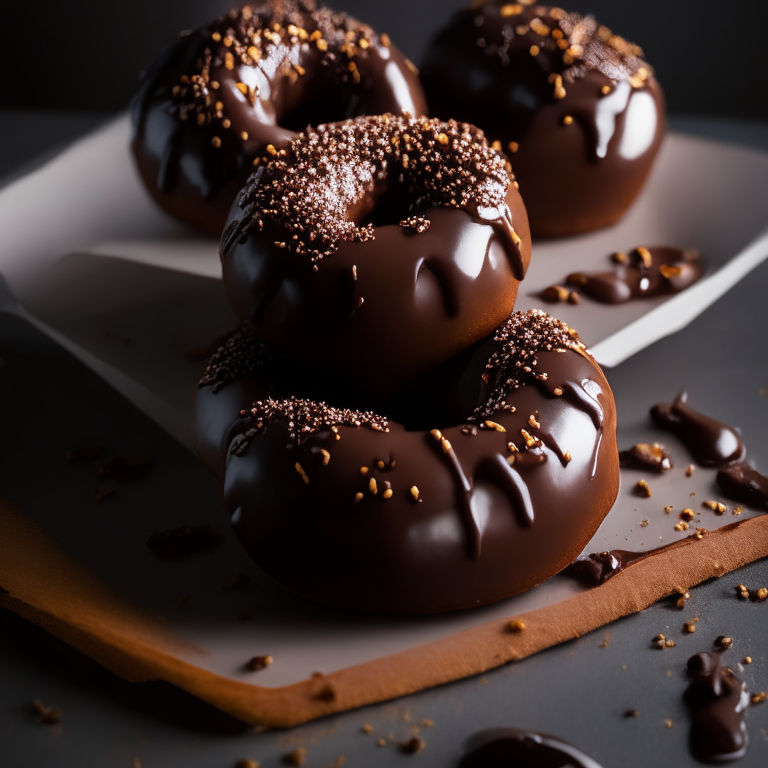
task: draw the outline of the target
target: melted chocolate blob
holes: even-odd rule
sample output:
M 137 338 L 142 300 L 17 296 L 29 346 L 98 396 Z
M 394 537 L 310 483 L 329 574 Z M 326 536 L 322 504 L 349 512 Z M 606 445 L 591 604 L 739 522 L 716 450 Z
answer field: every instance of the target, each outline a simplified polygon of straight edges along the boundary
M 429 45 L 421 73 L 431 112 L 443 118 L 452 117 L 479 125 L 511 155 L 535 236 L 565 236 L 609 225 L 620 218 L 642 188 L 660 145 L 664 127 L 663 95 L 649 65 L 640 58 L 642 50 L 597 23 L 594 19 L 543 5 L 492 0 L 457 14 Z
M 256 172 L 233 208 L 221 245 L 224 286 L 236 315 L 250 323 L 269 345 L 282 355 L 321 367 L 380 397 L 389 398 L 424 381 L 439 366 L 483 339 L 509 316 L 530 257 L 530 240 L 524 204 L 511 183 L 508 162 L 488 145 L 481 131 L 465 124 L 383 115 L 308 130 Z M 413 233 L 414 215 L 431 224 Z
M 486 353 L 469 360 L 467 378 L 475 381 L 473 409 L 460 422 L 417 431 L 373 411 L 353 410 L 296 397 L 296 379 L 280 376 L 281 358 L 262 355 L 257 341 L 231 365 L 221 353 L 198 393 L 199 456 L 223 479 L 225 500 L 236 534 L 257 563 L 280 581 L 302 593 L 328 603 L 370 611 L 422 613 L 454 610 L 488 603 L 529 588 L 565 567 L 588 541 L 612 505 L 619 487 L 613 398 L 601 372 L 571 329 L 539 311 L 515 313 L 487 344 Z M 241 361 L 249 357 L 257 361 L 252 371 L 242 374 Z
M 304 126 L 367 114 L 407 111 L 416 115 L 425 113 L 425 103 L 413 66 L 392 46 L 387 35 L 377 35 L 369 26 L 308 0 L 273 0 L 236 9 L 203 27 L 181 35 L 147 70 L 132 105 L 134 132 L 133 151 L 148 191 L 167 212 L 219 237 L 233 201 L 253 169 L 253 161 L 268 150 L 285 146 Z
M 691 656 L 687 664 L 691 682 L 685 694 L 685 699 L 692 711 L 692 725 L 690 735 L 691 752 L 700 760 L 709 763 L 721 763 L 734 761 L 744 756 L 748 745 L 748 736 L 743 715 L 749 701 L 745 684 L 737 678 L 732 669 L 721 666 L 719 653 L 705 652 Z
M 598 272 L 576 272 L 567 276 L 567 282 L 578 287 L 589 297 L 602 303 L 613 304 L 623 303 L 633 298 L 647 298 L 680 292 L 701 278 L 702 271 L 698 262 L 699 256 L 697 251 L 679 249 L 667 246 L 649 247 L 638 247 L 629 254 L 614 254 L 613 260 L 618 264 L 612 271 Z
M 665 547 L 660 547 L 653 550 L 642 552 L 634 552 L 623 550 L 612 550 L 599 553 L 595 553 L 576 559 L 569 567 L 568 572 L 588 586 L 599 586 L 632 564 L 644 558 L 653 552 L 657 552 Z
M 468 745 L 469 751 L 459 764 L 459 768 L 601 768 L 597 762 L 576 748 L 554 736 L 513 728 L 500 728 L 481 732 L 471 738 Z
M 746 450 L 739 434 L 734 428 L 700 413 L 687 406 L 687 393 L 682 392 L 672 404 L 661 403 L 653 406 L 650 413 L 654 421 L 660 426 L 671 431 L 681 439 L 696 461 L 703 466 L 716 466 L 744 458 Z
M 743 462 L 737 462 L 718 471 L 716 479 L 719 487 L 727 498 L 759 508 L 768 509 L 768 478 L 763 475 Z

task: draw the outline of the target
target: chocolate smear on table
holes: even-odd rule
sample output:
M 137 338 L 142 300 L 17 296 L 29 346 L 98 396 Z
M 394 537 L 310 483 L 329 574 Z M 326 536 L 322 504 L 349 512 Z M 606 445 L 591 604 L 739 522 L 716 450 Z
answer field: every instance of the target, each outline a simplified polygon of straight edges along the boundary
M 714 652 L 703 652 L 693 656 L 686 662 L 691 682 L 685 694 L 685 700 L 691 710 L 692 718 L 690 745 L 692 752 L 697 759 L 709 763 L 722 763 L 737 760 L 745 754 L 748 746 L 748 736 L 744 719 L 744 711 L 748 705 L 749 699 L 745 685 L 730 668 L 721 666 L 720 655 Z
M 682 392 L 672 404 L 660 403 L 653 406 L 650 412 L 653 419 L 659 426 L 672 432 L 683 442 L 698 464 L 707 467 L 712 467 L 743 459 L 746 454 L 746 449 L 738 431 L 734 428 L 694 410 L 687 405 L 687 392 Z
M 467 745 L 468 749 L 458 768 L 539 768 L 601 768 L 597 762 L 576 748 L 554 736 L 513 728 L 500 728 L 480 732 L 471 737 Z
M 671 459 L 663 446 L 658 443 L 638 443 L 627 450 L 619 452 L 620 466 L 623 467 L 652 470 L 660 473 L 671 469 L 673 466 Z
M 146 540 L 146 545 L 154 554 L 163 559 L 179 559 L 213 550 L 221 541 L 222 537 L 213 527 L 207 524 L 193 526 L 187 525 L 150 534 Z
M 719 470 L 716 478 L 718 486 L 724 495 L 730 499 L 763 509 L 768 509 L 768 478 L 749 466 L 744 462 L 736 462 Z
M 588 586 L 599 586 L 633 563 L 647 556 L 651 552 L 634 552 L 616 549 L 579 557 L 569 567 L 567 572 Z
M 567 276 L 566 282 L 579 288 L 581 292 L 598 302 L 610 304 L 624 303 L 631 299 L 653 297 L 681 292 L 699 279 L 702 274 L 698 250 L 686 250 L 668 246 L 639 247 L 627 254 L 617 253 L 611 257 L 616 266 L 611 270 L 600 271 L 574 272 Z M 544 299 L 555 294 L 549 292 Z

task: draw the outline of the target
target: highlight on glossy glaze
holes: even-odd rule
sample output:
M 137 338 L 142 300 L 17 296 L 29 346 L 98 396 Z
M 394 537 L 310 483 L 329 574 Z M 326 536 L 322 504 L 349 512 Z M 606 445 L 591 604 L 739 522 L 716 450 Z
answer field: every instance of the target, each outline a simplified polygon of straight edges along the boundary
M 143 180 L 156 201 L 172 215 L 219 236 L 233 200 L 253 168 L 253 161 L 268 149 L 281 148 L 304 126 L 361 115 L 404 110 L 417 114 L 425 113 L 423 96 L 413 65 L 393 46 L 386 34 L 378 35 L 370 27 L 309 0 L 272 0 L 235 9 L 204 27 L 183 34 L 147 69 L 133 104 L 133 149 Z
M 474 407 L 459 423 L 441 424 L 431 429 L 415 429 L 371 411 L 346 409 L 290 394 L 294 381 L 281 378 L 280 359 L 252 352 L 262 348 L 240 331 L 240 342 L 251 351 L 235 357 L 261 361 L 248 373 L 226 361 L 226 345 L 197 393 L 202 458 L 223 480 L 226 505 L 235 530 L 249 553 L 266 571 L 296 590 L 326 602 L 372 611 L 429 612 L 453 610 L 491 602 L 531 587 L 565 567 L 587 542 L 612 505 L 619 487 L 613 398 L 602 373 L 572 330 L 540 311 L 514 313 L 469 364 L 468 378 L 474 382 Z
M 432 41 L 422 67 L 422 77 L 431 111 L 439 116 L 468 120 L 482 127 L 512 159 L 529 214 L 534 235 L 551 236 L 571 235 L 607 226 L 620 218 L 642 188 L 660 145 L 664 127 L 663 96 L 649 64 L 642 59 L 642 50 L 591 18 L 534 2 L 518 3 L 489 0 L 459 13 Z

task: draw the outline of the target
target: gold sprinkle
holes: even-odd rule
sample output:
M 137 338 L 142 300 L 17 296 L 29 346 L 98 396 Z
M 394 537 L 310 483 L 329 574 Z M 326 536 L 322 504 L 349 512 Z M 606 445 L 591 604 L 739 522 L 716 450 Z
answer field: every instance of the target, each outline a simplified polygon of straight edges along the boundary
M 234 55 L 230 52 L 225 53 L 225 68 L 228 70 L 234 70 Z
M 231 122 L 228 118 L 224 118 L 222 121 L 222 127 L 228 130 L 231 126 Z
M 381 470 L 382 470 L 386 467 L 386 463 L 382 460 L 378 460 L 377 463 L 377 467 Z
M 528 422 L 530 426 L 537 429 L 540 428 L 541 424 L 540 423 L 536 418 L 534 414 L 531 414 L 529 417 Z
M 361 475 L 366 476 L 367 476 L 369 472 L 369 468 L 365 466 L 361 466 L 359 471 Z
M 560 386 L 554 388 L 554 394 L 559 397 L 563 395 L 564 391 Z
M 530 46 L 529 51 L 530 55 L 534 57 L 538 56 L 540 52 L 540 50 L 539 46 L 534 44 Z
M 221 140 L 218 136 L 214 136 L 211 140 L 211 144 L 216 148 L 222 147 L 221 146 Z
M 509 622 L 507 626 L 508 630 L 514 632 L 521 632 L 526 629 L 526 624 L 522 620 L 514 619 Z
M 321 448 L 320 452 L 323 458 L 322 462 L 323 466 L 327 466 L 331 460 L 331 456 L 330 452 L 325 449 Z
M 518 151 L 519 147 L 519 143 L 514 141 L 510 141 L 508 145 L 508 149 L 509 149 L 511 153 L 515 153 Z
M 430 431 L 430 433 L 436 440 L 442 440 L 442 435 L 441 431 L 437 429 L 434 429 Z
M 249 139 L 249 135 L 248 132 L 244 131 L 242 131 L 240 135 L 241 140 L 246 141 Z
M 441 443 L 443 451 L 447 454 L 452 450 L 452 448 L 451 444 L 446 438 L 442 438 Z
M 206 121 L 206 117 L 204 113 L 198 113 L 196 120 L 198 125 L 204 125 Z
M 270 144 L 267 145 L 266 150 L 267 153 L 273 155 L 277 155 L 277 150 L 274 145 L 270 143 Z
M 573 117 L 569 115 L 567 115 L 563 117 L 563 125 L 568 126 L 572 124 L 573 122 Z
M 446 134 L 441 132 L 436 137 L 438 142 L 443 145 L 447 145 L 449 142 L 449 138 Z
M 288 33 L 293 36 L 297 36 L 299 32 L 298 27 L 292 24 L 289 24 L 287 28 Z
M 298 461 L 295 464 L 295 469 L 300 476 L 305 484 L 309 484 L 309 479 L 305 471 Z
M 502 433 L 506 433 L 506 429 L 501 425 L 491 420 L 487 420 L 483 423 L 489 428 L 497 431 Z
M 519 15 L 523 10 L 523 6 L 518 3 L 513 3 L 511 4 L 507 4 L 501 7 L 500 12 L 500 17 L 510 17 L 515 15 Z
M 378 489 L 377 482 L 375 478 L 370 478 L 369 482 L 368 487 L 369 492 L 373 495 L 377 495 Z
M 420 493 L 418 487 L 414 485 L 409 490 L 412 497 L 417 502 L 420 498 Z
M 221 34 L 217 31 L 212 33 L 211 38 L 216 42 L 220 42 L 222 38 Z
M 533 436 L 528 432 L 524 429 L 521 429 L 521 434 L 525 441 L 528 448 L 536 446 L 538 442 L 539 442 L 537 438 Z
M 639 256 L 642 262 L 642 266 L 645 268 L 650 268 L 652 265 L 652 257 L 650 252 L 647 248 L 640 246 L 635 249 L 635 253 Z
M 237 89 L 244 95 L 247 95 L 249 90 L 247 85 L 246 84 L 241 82 L 237 82 L 236 85 Z
M 696 468 L 695 465 L 691 464 L 686 467 L 685 472 L 686 477 L 690 477 L 694 472 Z
M 510 228 L 509 233 L 515 245 L 518 246 L 521 244 L 522 240 L 516 231 L 512 228 Z
M 703 506 L 706 506 L 720 516 L 726 512 L 726 505 L 720 502 L 713 500 L 703 501 Z
M 316 44 L 317 48 L 321 51 L 324 52 L 328 50 L 328 44 L 326 40 L 321 38 L 320 38 L 316 40 Z
M 492 141 L 491 148 L 496 151 L 501 151 L 502 147 L 501 142 L 497 140 L 493 142 Z
M 384 33 L 379 36 L 380 43 L 385 47 L 389 48 L 391 44 L 391 42 L 389 36 L 385 33 Z
M 359 503 L 363 498 L 364 496 L 363 492 L 359 492 L 355 494 L 354 501 L 355 504 Z
M 601 93 L 602 95 L 606 95 L 610 93 L 611 91 L 611 86 L 607 85 L 603 85 L 601 89 Z
M 742 661 L 743 664 L 750 664 L 752 663 L 752 659 L 750 656 L 746 656 Z
M 393 497 L 393 490 L 390 488 L 386 488 L 388 489 L 385 489 L 382 495 L 383 498 L 387 500 Z
M 509 442 L 507 445 L 508 450 L 512 453 L 516 453 L 520 451 L 519 450 L 515 444 L 514 442 Z
M 683 270 L 681 267 L 677 267 L 665 264 L 659 265 L 659 272 L 665 279 L 670 280 L 682 274 Z

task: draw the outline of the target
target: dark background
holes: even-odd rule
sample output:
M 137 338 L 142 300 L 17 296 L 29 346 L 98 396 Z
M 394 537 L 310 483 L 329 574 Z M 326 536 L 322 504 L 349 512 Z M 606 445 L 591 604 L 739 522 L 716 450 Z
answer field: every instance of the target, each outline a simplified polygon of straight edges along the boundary
M 0 5 L 0 31 L 3 40 L 0 61 L 5 75 L 0 107 L 59 109 L 99 112 L 117 111 L 125 107 L 136 84 L 138 73 L 180 30 L 202 24 L 237 4 L 237 0 L 134 0 L 124 3 L 84 0 L 68 3 L 57 0 L 4 0 Z M 564 8 L 592 14 L 617 33 L 642 46 L 667 94 L 669 111 L 679 114 L 716 115 L 768 119 L 768 82 L 765 75 L 768 25 L 768 1 L 755 0 L 727 3 L 720 0 L 562 0 Z M 362 0 L 330 0 L 333 8 L 350 12 L 380 32 L 388 32 L 395 43 L 418 65 L 430 37 L 455 11 L 468 5 L 471 0 L 390 0 L 381 3 Z

